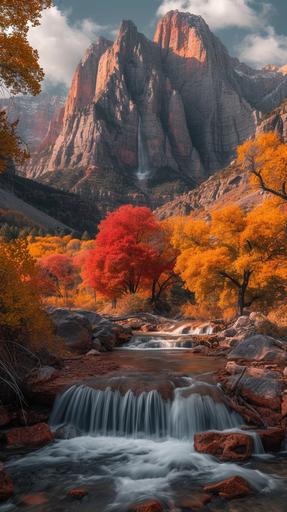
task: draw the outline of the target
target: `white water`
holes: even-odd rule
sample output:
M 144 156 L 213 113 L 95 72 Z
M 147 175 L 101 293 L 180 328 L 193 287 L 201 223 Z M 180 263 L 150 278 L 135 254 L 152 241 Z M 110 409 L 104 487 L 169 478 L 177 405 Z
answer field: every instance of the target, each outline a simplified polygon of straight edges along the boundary
M 147 179 L 150 173 L 149 162 L 148 155 L 145 146 L 142 133 L 142 121 L 140 116 L 139 115 L 138 132 L 138 165 L 137 174 L 136 172 L 137 178 L 141 181 Z
M 159 349 L 163 350 L 180 349 L 192 348 L 192 341 L 184 339 L 185 334 L 181 336 L 175 335 L 173 339 L 170 335 L 168 337 L 160 334 L 150 335 L 138 335 L 134 336 L 126 346 L 122 347 L 126 350 L 142 350 Z
M 26 479 L 25 493 L 44 491 L 49 495 L 49 505 L 44 512 L 65 511 L 68 505 L 62 497 L 68 488 L 87 485 L 89 491 L 88 500 L 82 501 L 79 510 L 94 512 L 94 504 L 104 512 L 125 512 L 129 503 L 146 499 L 156 498 L 172 505 L 182 493 L 192 494 L 192 489 L 236 475 L 244 477 L 256 491 L 267 494 L 280 487 L 277 479 L 245 465 L 219 462 L 215 457 L 195 452 L 193 445 L 193 433 L 207 430 L 238 431 L 243 423 L 242 418 L 227 407 L 221 390 L 216 386 L 185 376 L 186 387 L 175 389 L 173 399 L 164 401 L 156 390 L 136 395 L 130 391 L 123 395 L 108 388 L 101 390 L 83 386 L 74 386 L 67 390 L 57 399 L 50 421 L 52 428 L 64 426 L 68 436 L 73 438 L 59 440 L 52 444 L 26 456 L 10 461 L 8 468 L 16 482 Z M 263 452 L 261 443 L 256 435 L 248 431 L 254 440 L 254 453 L 259 454 Z M 139 357 L 154 358 L 154 353 L 147 357 L 144 352 Z M 161 364 L 166 367 L 164 356 Z
M 174 437 L 180 439 L 188 439 L 192 440 L 195 433 L 207 430 L 221 430 L 237 428 L 244 423 L 241 416 L 235 412 L 228 409 L 224 403 L 215 402 L 211 396 L 193 392 L 187 397 L 183 396 L 192 386 L 176 389 L 174 399 L 170 401 L 163 400 L 157 391 L 146 392 L 136 395 L 130 391 L 123 395 L 108 388 L 104 390 L 99 390 L 84 386 L 73 386 L 57 399 L 50 421 L 51 427 L 58 427 L 64 425 L 71 425 L 81 432 L 87 434 L 150 438 Z M 202 386 L 208 386 L 202 382 Z
M 191 335 L 205 335 L 203 334 L 209 335 L 213 333 L 213 328 L 210 324 L 194 327 L 190 324 L 184 324 L 172 330 L 173 335 L 174 334 Z

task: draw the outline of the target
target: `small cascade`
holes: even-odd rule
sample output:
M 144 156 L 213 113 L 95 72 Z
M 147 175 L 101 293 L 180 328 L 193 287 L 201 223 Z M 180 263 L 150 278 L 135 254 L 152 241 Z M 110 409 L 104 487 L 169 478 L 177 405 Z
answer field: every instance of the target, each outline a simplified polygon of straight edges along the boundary
M 165 349 L 168 350 L 175 349 L 192 348 L 192 340 L 183 339 L 179 336 L 169 336 L 165 334 L 161 335 L 160 333 L 153 335 L 137 335 L 133 336 L 126 346 L 123 347 L 124 349 L 133 350 Z
M 142 129 L 142 121 L 140 116 L 139 115 L 138 132 L 138 165 L 137 174 L 136 172 L 137 178 L 141 181 L 147 179 L 150 173 L 149 162 L 148 155 L 145 146 L 143 138 Z
M 219 430 L 238 428 L 243 422 L 240 415 L 230 410 L 224 403 L 216 402 L 211 396 L 194 393 L 186 398 L 183 393 L 188 388 L 178 388 L 172 401 L 162 399 L 161 395 L 155 390 L 135 395 L 131 390 L 123 395 L 109 388 L 102 390 L 95 389 L 81 385 L 69 388 L 56 400 L 50 421 L 52 427 L 56 428 L 65 425 L 71 425 L 84 434 L 90 434 L 106 436 L 114 436 L 146 438 L 158 438 L 171 437 L 179 439 L 192 439 L 196 432 L 212 429 Z
M 196 335 L 208 335 L 213 334 L 213 329 L 212 325 L 208 324 L 204 324 L 195 327 L 190 324 L 184 324 L 178 327 L 177 327 L 171 331 L 174 334 L 180 334 L 185 335 L 183 334 Z

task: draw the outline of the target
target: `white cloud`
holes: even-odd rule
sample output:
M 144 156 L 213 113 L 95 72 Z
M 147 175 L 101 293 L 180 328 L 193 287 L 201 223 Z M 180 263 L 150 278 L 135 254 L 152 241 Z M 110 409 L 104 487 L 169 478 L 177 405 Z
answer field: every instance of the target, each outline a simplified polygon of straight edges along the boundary
M 55 6 L 43 11 L 41 25 L 30 29 L 28 37 L 32 47 L 38 50 L 40 58 L 40 63 L 44 70 L 47 80 L 55 85 L 60 84 L 70 85 L 71 79 L 76 66 L 91 42 L 95 41 L 100 32 L 108 28 L 98 25 L 89 19 L 84 19 L 79 23 L 71 25 L 66 15 Z
M 266 64 L 275 64 L 281 66 L 287 64 L 287 36 L 275 34 L 276 33 L 273 27 L 267 27 L 266 33 L 250 34 L 244 38 L 238 49 L 238 55 L 241 60 L 257 67 L 261 67 Z
M 158 15 L 163 15 L 172 10 L 177 9 L 181 11 L 187 11 L 193 14 L 202 16 L 212 29 L 218 29 L 232 27 L 250 28 L 261 24 L 266 14 L 269 10 L 270 6 L 267 2 L 252 0 L 163 0 L 158 10 Z M 255 9 L 255 1 L 260 8 L 259 14 Z

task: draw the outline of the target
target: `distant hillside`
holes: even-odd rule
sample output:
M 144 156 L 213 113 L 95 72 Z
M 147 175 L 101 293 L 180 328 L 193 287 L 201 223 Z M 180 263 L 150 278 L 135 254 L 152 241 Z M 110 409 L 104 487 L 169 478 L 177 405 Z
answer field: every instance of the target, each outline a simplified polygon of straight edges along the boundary
M 165 219 L 174 216 L 181 216 L 188 215 L 192 212 L 196 212 L 207 215 L 211 210 L 222 208 L 228 203 L 235 202 L 245 209 L 249 209 L 260 203 L 266 195 L 262 191 L 251 188 L 248 174 L 233 163 L 223 170 L 218 172 L 192 191 L 186 193 L 169 202 L 154 211 L 160 219 Z
M 65 229 L 77 231 L 81 233 L 87 230 L 92 237 L 95 233 L 99 222 L 101 218 L 100 212 L 94 202 L 88 200 L 84 200 L 77 195 L 47 186 L 19 176 L 7 176 L 7 174 L 0 177 L 0 209 L 2 209 L 2 215 L 6 212 L 13 212 L 22 218 L 22 225 L 27 220 L 28 225 L 34 225 L 47 230 L 52 229 Z

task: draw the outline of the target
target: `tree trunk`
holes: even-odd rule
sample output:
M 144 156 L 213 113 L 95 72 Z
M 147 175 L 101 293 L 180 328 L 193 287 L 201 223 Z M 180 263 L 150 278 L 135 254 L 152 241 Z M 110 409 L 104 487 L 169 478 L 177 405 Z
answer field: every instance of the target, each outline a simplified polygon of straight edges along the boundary
M 250 278 L 252 273 L 252 271 L 246 270 L 245 272 L 244 270 L 243 280 L 241 286 L 239 287 L 238 294 L 238 306 L 239 314 L 241 317 L 244 313 L 244 310 L 247 305 L 245 299 L 246 292 L 248 287 Z

